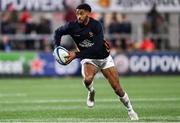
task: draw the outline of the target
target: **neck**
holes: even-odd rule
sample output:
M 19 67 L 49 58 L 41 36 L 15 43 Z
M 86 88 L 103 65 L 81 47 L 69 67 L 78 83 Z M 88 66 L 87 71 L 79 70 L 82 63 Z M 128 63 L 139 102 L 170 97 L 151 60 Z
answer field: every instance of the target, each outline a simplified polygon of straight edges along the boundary
M 89 22 L 90 18 L 88 16 L 84 22 L 84 25 L 87 25 Z

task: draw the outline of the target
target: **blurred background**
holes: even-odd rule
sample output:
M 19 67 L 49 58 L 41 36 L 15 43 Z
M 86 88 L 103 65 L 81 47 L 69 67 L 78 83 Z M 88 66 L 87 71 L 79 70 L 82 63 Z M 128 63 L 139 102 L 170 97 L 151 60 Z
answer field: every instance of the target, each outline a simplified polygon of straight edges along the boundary
M 0 12 L 0 76 L 12 75 L 17 76 L 81 76 L 80 70 L 81 68 L 79 59 L 75 59 L 73 62 L 66 66 L 62 66 L 56 63 L 52 55 L 53 48 L 53 40 L 52 36 L 55 29 L 69 21 L 74 21 L 76 17 L 74 12 L 74 8 L 81 3 L 87 3 L 91 5 L 93 11 L 91 16 L 101 22 L 104 29 L 105 39 L 110 43 L 111 49 L 111 53 L 116 63 L 119 74 L 124 75 L 180 75 L 180 0 L 139 0 L 134 1 L 128 0 L 0 0 L 1 5 Z M 76 48 L 70 36 L 63 36 L 61 44 L 69 50 Z

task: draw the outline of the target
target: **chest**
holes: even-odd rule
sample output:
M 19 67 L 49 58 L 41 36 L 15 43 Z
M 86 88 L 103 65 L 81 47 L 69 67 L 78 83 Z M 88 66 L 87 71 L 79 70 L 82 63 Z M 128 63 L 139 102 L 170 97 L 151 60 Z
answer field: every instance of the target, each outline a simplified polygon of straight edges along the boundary
M 76 27 L 76 28 L 72 30 L 71 36 L 72 36 L 74 40 L 80 40 L 78 41 L 87 39 L 89 40 L 92 40 L 94 36 L 93 30 L 91 28 L 87 27 L 82 27 L 84 28 L 80 27 Z

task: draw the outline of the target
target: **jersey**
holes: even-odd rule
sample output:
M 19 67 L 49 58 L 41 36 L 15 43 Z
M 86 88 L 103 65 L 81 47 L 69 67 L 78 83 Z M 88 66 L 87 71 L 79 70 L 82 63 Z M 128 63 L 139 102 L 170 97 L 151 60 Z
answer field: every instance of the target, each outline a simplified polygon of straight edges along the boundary
M 87 25 L 80 24 L 77 20 L 73 22 L 66 23 L 66 24 L 56 29 L 54 35 L 54 42 L 56 47 L 60 45 L 60 41 L 62 36 L 65 35 L 70 35 L 73 39 L 76 44 L 77 48 L 78 48 L 79 52 L 76 53 L 76 57 L 79 58 L 83 59 L 87 58 L 92 59 L 103 59 L 109 56 L 109 46 L 105 40 L 104 41 L 104 36 L 102 27 L 100 23 L 96 20 L 92 18 L 91 17 Z

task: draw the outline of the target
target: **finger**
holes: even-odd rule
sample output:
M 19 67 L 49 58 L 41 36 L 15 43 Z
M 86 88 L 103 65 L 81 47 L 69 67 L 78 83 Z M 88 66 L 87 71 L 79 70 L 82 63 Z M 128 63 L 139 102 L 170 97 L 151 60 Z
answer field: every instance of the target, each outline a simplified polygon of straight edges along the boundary
M 72 61 L 70 60 L 68 60 L 64 63 L 67 64 L 68 64 Z
M 71 56 L 67 55 L 69 56 L 64 56 L 64 58 L 69 58 Z
M 66 62 L 66 64 L 69 64 L 72 60 L 70 57 Z
M 65 63 L 67 64 L 70 60 L 70 57 L 65 57 L 66 61 Z

